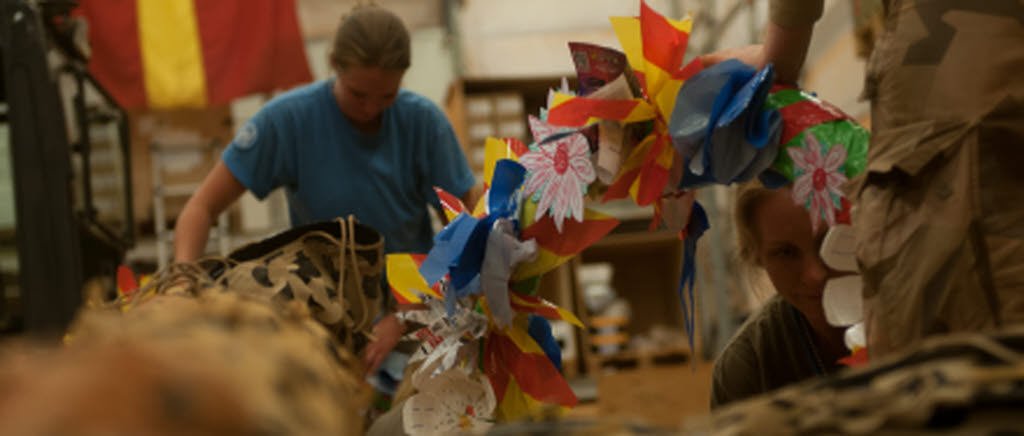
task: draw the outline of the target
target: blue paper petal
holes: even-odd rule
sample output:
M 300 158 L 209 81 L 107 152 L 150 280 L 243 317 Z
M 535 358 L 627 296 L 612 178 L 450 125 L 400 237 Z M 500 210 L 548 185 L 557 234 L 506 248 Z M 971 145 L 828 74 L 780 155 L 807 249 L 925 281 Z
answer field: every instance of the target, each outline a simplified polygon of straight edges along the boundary
M 781 118 L 778 112 L 763 110 L 773 79 L 773 70 L 771 64 L 759 71 L 735 59 L 731 59 L 715 65 L 700 72 L 685 82 L 677 95 L 676 104 L 669 126 L 674 145 L 686 161 L 679 189 L 693 189 L 712 184 L 729 184 L 752 179 L 770 166 L 778 150 L 778 139 L 781 133 Z
M 490 215 L 478 221 L 470 236 L 466 240 L 456 264 L 449 268 L 449 274 L 453 288 L 461 290 L 467 287 L 480 272 L 487 243 L 489 233 L 497 216 Z M 476 289 L 471 289 L 466 293 L 475 293 L 480 287 Z
M 454 265 L 461 255 L 464 247 L 477 226 L 479 220 L 464 213 L 460 214 L 434 237 L 434 244 L 427 256 L 419 267 L 419 271 L 430 287 L 438 282 L 444 275 L 449 273 L 449 268 Z
M 501 159 L 496 162 L 487 199 L 487 211 L 489 216 L 495 216 L 499 218 L 507 218 L 513 215 L 517 208 L 515 192 L 522 186 L 525 179 L 526 169 L 519 163 L 510 159 Z
M 687 333 L 690 349 L 694 351 L 695 319 L 695 300 L 693 291 L 696 273 L 696 256 L 697 242 L 702 235 L 709 227 L 709 223 L 706 213 L 703 208 L 698 202 L 694 202 L 687 229 L 687 236 L 684 242 L 684 253 L 682 271 L 678 288 L 678 293 L 682 306 L 684 318 L 684 324 Z
M 548 320 L 541 316 L 534 314 L 530 314 L 528 320 L 528 333 L 536 342 L 541 348 L 552 363 L 558 370 L 561 370 L 562 361 L 561 350 L 554 337 Z

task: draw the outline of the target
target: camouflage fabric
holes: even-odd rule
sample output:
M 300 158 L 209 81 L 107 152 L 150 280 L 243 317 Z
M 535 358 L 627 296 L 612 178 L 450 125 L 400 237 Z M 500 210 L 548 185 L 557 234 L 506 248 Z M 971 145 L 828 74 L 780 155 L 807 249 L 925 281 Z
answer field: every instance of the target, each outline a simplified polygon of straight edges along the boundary
M 912 351 L 890 355 L 862 369 L 851 370 L 834 377 L 813 380 L 722 408 L 704 423 L 706 427 L 689 426 L 693 434 L 740 435 L 797 435 L 810 434 L 857 435 L 896 434 L 1019 434 L 1020 399 L 1024 392 L 1024 330 L 1017 329 L 988 334 L 970 333 L 930 339 Z
M 27 360 L 24 353 L 10 352 L 0 367 L 0 434 L 38 435 L 59 434 L 362 435 L 372 390 L 361 378 L 362 367 L 355 355 L 367 339 L 381 296 L 383 239 L 378 232 L 349 218 L 296 228 L 237 249 L 228 256 L 172 265 L 156 274 L 147 285 L 112 302 L 85 305 L 69 332 L 67 350 L 40 352 L 38 359 Z M 22 398 L 35 400 L 21 407 Z M 48 395 L 52 404 L 40 404 Z M 34 383 L 15 383 L 26 378 Z
M 297 301 L 306 305 L 315 319 L 319 321 L 354 353 L 360 352 L 368 341 L 367 335 L 378 314 L 382 295 L 382 279 L 384 263 L 382 236 L 372 228 L 358 223 L 352 216 L 346 219 L 316 223 L 292 229 L 269 238 L 243 246 L 233 251 L 225 258 L 206 258 L 198 262 L 214 283 L 234 292 L 279 304 Z
M 1017 0 L 970 2 L 949 0 L 888 0 L 886 28 L 869 61 L 864 94 L 872 103 L 872 135 L 867 168 L 850 193 L 859 210 L 852 218 L 858 230 L 857 255 L 863 273 L 868 345 L 875 356 L 904 349 L 931 335 L 962 331 L 984 331 L 1024 322 L 1024 189 L 1024 173 L 1019 166 L 1024 150 L 1024 80 L 1019 73 L 1024 67 L 1024 2 Z

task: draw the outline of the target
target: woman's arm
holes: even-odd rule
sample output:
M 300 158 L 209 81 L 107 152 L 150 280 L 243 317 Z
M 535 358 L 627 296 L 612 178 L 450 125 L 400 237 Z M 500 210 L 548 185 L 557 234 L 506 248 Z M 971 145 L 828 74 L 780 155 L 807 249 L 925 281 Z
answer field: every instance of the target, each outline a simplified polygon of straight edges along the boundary
M 772 0 L 771 5 L 771 19 L 767 24 L 766 34 L 764 44 L 721 50 L 702 56 L 701 59 L 705 66 L 710 66 L 730 58 L 734 58 L 753 66 L 760 68 L 769 63 L 773 64 L 777 82 L 793 83 L 797 80 L 805 59 L 815 22 L 822 14 L 822 0 Z
M 208 175 L 198 190 L 191 196 L 178 218 L 175 228 L 175 247 L 174 262 L 192 261 L 200 257 L 204 251 L 211 227 L 215 219 L 244 193 L 246 189 L 242 183 L 236 178 L 222 161 L 219 161 Z
M 702 56 L 701 60 L 705 66 L 710 66 L 731 58 L 737 59 L 747 64 L 760 68 L 769 63 L 773 64 L 777 82 L 794 83 L 797 79 L 804 62 L 812 34 L 813 24 L 787 28 L 769 21 L 764 44 L 721 50 Z

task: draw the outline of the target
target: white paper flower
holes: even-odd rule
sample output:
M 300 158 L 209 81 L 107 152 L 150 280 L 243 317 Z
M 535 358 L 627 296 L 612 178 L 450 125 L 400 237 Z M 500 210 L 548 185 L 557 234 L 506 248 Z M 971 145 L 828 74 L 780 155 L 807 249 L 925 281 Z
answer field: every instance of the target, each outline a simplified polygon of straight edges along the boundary
M 825 155 L 818 140 L 810 131 L 806 131 L 804 139 L 805 149 L 801 147 L 790 147 L 786 149 L 798 171 L 792 190 L 792 197 L 796 203 L 809 208 L 812 221 L 812 228 L 816 232 L 822 215 L 830 228 L 836 224 L 837 211 L 841 210 L 841 185 L 847 181 L 847 177 L 839 170 L 847 156 L 846 148 L 841 144 L 833 144 Z
M 563 138 L 540 145 L 537 150 L 524 154 L 519 161 L 528 171 L 524 187 L 524 195 L 539 193 L 539 198 L 534 220 L 540 220 L 545 213 L 550 213 L 560 233 L 564 219 L 570 217 L 579 221 L 583 221 L 583 197 L 589 184 L 597 178 L 589 156 L 589 144 L 582 134 L 572 134 Z
M 461 368 L 451 368 L 434 377 L 422 376 L 414 377 L 413 383 L 419 392 L 408 399 L 403 406 L 403 426 L 406 433 L 415 436 L 450 435 L 462 431 L 476 434 L 485 431 L 493 425 L 491 421 L 496 405 L 496 399 L 492 388 L 486 377 L 479 373 L 471 374 Z

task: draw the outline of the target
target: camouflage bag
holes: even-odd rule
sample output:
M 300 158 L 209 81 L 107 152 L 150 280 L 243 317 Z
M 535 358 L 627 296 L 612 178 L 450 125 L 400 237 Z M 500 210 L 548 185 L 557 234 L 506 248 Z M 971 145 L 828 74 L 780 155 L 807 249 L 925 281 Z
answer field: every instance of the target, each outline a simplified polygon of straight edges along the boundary
M 233 292 L 266 300 L 278 304 L 296 301 L 307 305 L 312 315 L 355 354 L 367 344 L 367 336 L 378 313 L 382 296 L 383 252 L 383 237 L 375 230 L 359 223 L 353 216 L 347 218 L 310 224 L 292 229 L 263 240 L 245 245 L 232 251 L 226 258 L 202 258 L 198 263 L 215 283 Z
M 785 436 L 792 435 L 979 434 L 1020 434 L 1020 407 L 1024 392 L 1024 329 L 1016 327 L 988 333 L 961 333 L 930 338 L 912 349 L 884 356 L 865 367 L 846 371 L 836 375 L 810 380 L 716 410 L 709 420 L 688 426 L 693 434 L 738 435 L 752 434 Z

